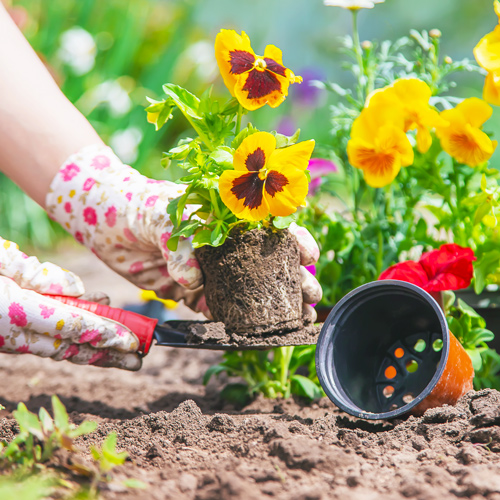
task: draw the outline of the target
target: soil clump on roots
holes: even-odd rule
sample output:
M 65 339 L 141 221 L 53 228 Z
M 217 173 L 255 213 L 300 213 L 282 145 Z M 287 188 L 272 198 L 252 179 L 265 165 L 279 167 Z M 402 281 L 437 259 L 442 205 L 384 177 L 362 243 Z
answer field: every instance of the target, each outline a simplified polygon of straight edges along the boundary
M 235 229 L 221 247 L 204 246 L 196 250 L 196 255 L 204 275 L 204 287 L 207 304 L 216 322 L 223 322 L 227 333 L 242 336 L 257 336 L 286 333 L 303 328 L 302 309 L 302 299 L 299 249 L 294 236 L 286 230 L 282 231 L 264 229 L 242 232 Z

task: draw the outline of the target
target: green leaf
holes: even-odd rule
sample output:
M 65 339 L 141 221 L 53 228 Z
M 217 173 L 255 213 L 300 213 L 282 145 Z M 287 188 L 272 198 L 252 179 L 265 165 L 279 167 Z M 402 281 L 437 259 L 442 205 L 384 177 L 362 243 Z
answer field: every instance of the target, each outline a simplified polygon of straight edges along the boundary
M 185 114 L 200 121 L 203 118 L 198 113 L 200 101 L 197 97 L 185 89 L 177 85 L 171 84 L 165 84 L 163 87 L 165 94 L 170 97 L 179 109 Z
M 98 425 L 96 422 L 92 421 L 84 421 L 75 429 L 71 431 L 71 436 L 74 437 L 92 433 L 93 432 L 97 429 Z
M 165 157 L 169 159 L 170 160 L 184 160 L 188 155 L 192 148 L 191 144 L 185 144 L 178 146 L 171 149 L 166 153 L 165 152 Z
M 177 238 L 182 237 L 186 238 L 193 235 L 196 230 L 200 227 L 200 221 L 192 219 L 194 220 L 188 220 L 182 221 L 177 230 L 173 232 L 171 237 Z
M 278 229 L 285 229 L 289 227 L 291 223 L 296 221 L 297 219 L 297 212 L 294 213 L 288 216 L 282 217 L 274 217 L 273 220 L 273 226 L 277 228 Z
M 197 232 L 193 238 L 192 243 L 193 247 L 196 248 L 209 244 L 211 244 L 211 239 L 212 231 L 210 230 L 204 229 L 202 230 Z
M 226 168 L 233 168 L 233 158 L 234 150 L 225 146 L 219 146 L 210 154 L 209 158 L 217 164 Z
M 54 429 L 54 424 L 53 420 L 45 408 L 41 407 L 39 411 L 39 417 L 43 430 L 46 434 L 50 434 Z
M 127 451 L 118 452 L 116 449 L 117 439 L 117 435 L 114 431 L 107 436 L 102 445 L 102 455 L 111 463 L 115 465 L 122 465 L 125 461 L 128 455 Z
M 321 398 L 323 394 L 319 387 L 311 380 L 301 375 L 296 375 L 291 376 L 291 387 L 292 393 L 296 394 L 300 396 L 304 396 L 312 400 L 319 398 Z
M 282 148 L 290 146 L 297 143 L 299 138 L 300 133 L 300 129 L 297 129 L 293 135 L 292 136 L 288 136 L 281 134 L 278 133 L 274 131 L 272 133 L 276 138 L 276 148 Z
M 25 432 L 34 436 L 43 441 L 43 433 L 41 424 L 39 420 L 36 415 L 30 412 L 27 408 L 24 403 L 19 403 L 18 408 L 13 413 L 14 418 L 15 418 L 19 425 L 21 432 Z
M 176 251 L 178 247 L 179 237 L 176 237 L 172 236 L 168 239 L 167 244 L 167 248 L 171 251 L 175 252 Z
M 231 143 L 231 147 L 235 150 L 239 147 L 244 139 L 249 136 L 259 131 L 259 130 L 254 127 L 250 122 L 244 129 L 240 131 L 240 132 Z
M 480 294 L 486 285 L 486 281 L 489 274 L 493 274 L 497 270 L 500 265 L 500 250 L 491 250 L 484 253 L 474 265 L 474 289 L 476 294 Z
M 53 395 L 51 399 L 54 417 L 54 422 L 57 429 L 61 431 L 65 431 L 70 428 L 69 419 L 67 412 L 64 406 L 57 396 Z
M 148 485 L 145 483 L 137 479 L 131 478 L 124 480 L 121 484 L 126 487 L 128 488 L 141 489 L 147 489 Z
M 210 379 L 213 375 L 216 375 L 224 371 L 226 371 L 226 367 L 222 364 L 216 364 L 218 365 L 213 365 L 209 367 L 207 371 L 205 373 L 203 379 L 203 385 L 207 385 Z
M 482 358 L 480 352 L 476 349 L 465 349 L 467 353 L 471 359 L 474 371 L 478 371 L 481 369 L 482 365 Z
M 247 385 L 239 383 L 235 383 L 233 384 L 229 384 L 222 390 L 220 394 L 223 399 L 239 406 L 243 406 L 247 404 L 250 399 L 250 396 Z
M 491 211 L 491 207 L 490 203 L 487 202 L 483 202 L 477 209 L 474 216 L 474 225 L 476 225 L 480 223 L 484 217 L 486 215 Z
M 463 330 L 461 324 L 457 318 L 451 316 L 447 316 L 447 318 L 448 326 L 451 332 L 459 339 L 463 336 Z

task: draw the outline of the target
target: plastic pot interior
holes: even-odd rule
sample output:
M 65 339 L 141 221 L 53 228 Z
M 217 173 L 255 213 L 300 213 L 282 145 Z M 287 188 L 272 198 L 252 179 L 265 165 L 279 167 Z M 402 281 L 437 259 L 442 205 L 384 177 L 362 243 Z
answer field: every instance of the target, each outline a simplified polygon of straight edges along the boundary
M 384 280 L 365 284 L 346 295 L 334 308 L 329 315 L 319 336 L 316 353 L 316 366 L 319 379 L 326 394 L 341 409 L 357 417 L 368 419 L 381 419 L 392 418 L 410 411 L 428 396 L 439 380 L 445 368 L 449 351 L 449 332 L 444 314 L 434 299 L 426 292 L 413 284 L 392 280 Z

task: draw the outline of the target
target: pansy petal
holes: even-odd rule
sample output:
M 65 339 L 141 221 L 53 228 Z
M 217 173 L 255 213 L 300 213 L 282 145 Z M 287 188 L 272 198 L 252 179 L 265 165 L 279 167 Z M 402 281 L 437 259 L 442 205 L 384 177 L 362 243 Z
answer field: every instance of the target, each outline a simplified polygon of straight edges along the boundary
M 483 91 L 483 99 L 490 104 L 497 106 L 500 106 L 500 78 L 496 77 L 495 73 L 488 73 L 487 77 L 486 75 Z
M 288 169 L 298 169 L 303 171 L 308 167 L 309 161 L 315 146 L 315 140 L 309 140 L 307 141 L 303 141 L 285 148 L 277 149 L 272 153 L 268 163 L 268 168 L 276 170 L 284 173 L 288 171 Z
M 241 35 L 233 30 L 226 30 L 222 29 L 216 37 L 215 44 L 215 54 L 218 65 L 225 84 L 233 96 L 234 94 L 234 87 L 237 81 L 237 75 L 249 70 L 253 67 L 247 64 L 255 60 L 255 54 L 251 47 L 249 38 L 244 31 Z
M 277 64 L 283 67 L 284 67 L 282 57 L 282 51 L 277 47 L 273 45 L 267 45 L 265 49 L 264 55 L 264 59 L 267 58 L 274 60 Z
M 234 154 L 233 163 L 235 170 L 244 171 L 257 171 L 264 167 L 269 160 L 276 147 L 276 141 L 275 136 L 267 132 L 257 132 L 245 138 L 237 149 Z
M 417 143 L 417 148 L 420 153 L 424 153 L 428 151 L 432 143 L 432 137 L 429 130 L 425 127 L 420 127 L 420 125 L 417 129 L 417 133 L 416 137 Z
M 479 65 L 488 71 L 500 71 L 500 25 L 497 25 L 494 30 L 486 35 L 481 39 L 473 50 L 474 55 Z
M 492 116 L 492 110 L 491 106 L 481 99 L 474 97 L 466 99 L 457 105 L 455 109 L 463 115 L 468 123 L 475 127 L 480 127 Z
M 308 181 L 305 173 L 301 170 L 287 168 L 284 173 L 273 170 L 269 172 L 265 183 L 264 196 L 268 204 L 271 215 L 278 216 L 286 216 L 290 215 L 296 211 L 298 206 L 304 205 L 308 190 Z
M 378 280 L 398 280 L 412 283 L 426 290 L 428 282 L 428 276 L 425 270 L 419 262 L 411 261 L 405 261 L 396 264 L 390 267 L 380 274 Z
M 392 182 L 399 172 L 401 165 L 401 155 L 393 148 L 384 152 L 380 152 L 376 150 L 369 144 L 359 139 L 351 139 L 348 144 L 347 150 L 349 161 L 354 167 L 362 169 L 364 173 L 365 181 L 372 187 L 382 187 Z
M 239 218 L 252 221 L 263 220 L 269 213 L 269 207 L 267 202 L 263 195 L 263 191 L 264 181 L 260 180 L 257 173 L 245 172 L 234 170 L 226 170 L 221 175 L 219 181 L 219 190 L 221 198 L 224 204 Z
M 288 94 L 289 80 L 269 71 L 261 71 L 254 69 L 251 71 L 241 76 L 237 81 L 234 88 L 234 95 L 245 109 L 252 110 L 258 109 L 268 103 L 272 107 L 277 107 L 283 102 Z

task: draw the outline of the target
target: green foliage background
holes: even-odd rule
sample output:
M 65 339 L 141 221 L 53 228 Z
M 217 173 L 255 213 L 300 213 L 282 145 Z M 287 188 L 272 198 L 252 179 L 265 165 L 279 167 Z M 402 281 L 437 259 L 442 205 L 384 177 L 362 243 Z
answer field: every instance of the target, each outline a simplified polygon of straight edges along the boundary
M 14 6 L 25 8 L 29 17 L 23 32 L 54 73 L 63 91 L 89 119 L 105 140 L 109 141 L 116 132 L 133 129 L 141 136 L 132 164 L 144 173 L 157 178 L 180 175 L 175 169 L 164 171 L 160 165 L 161 152 L 175 144 L 185 127 L 183 120 L 174 120 L 159 134 L 145 119 L 145 97 L 159 94 L 163 83 L 170 81 L 197 93 L 213 82 L 216 93 L 226 93 L 210 58 L 216 33 L 223 27 L 248 32 L 255 52 L 262 53 L 266 44 L 274 44 L 283 50 L 285 63 L 299 75 L 308 67 L 330 81 L 349 86 L 349 74 L 341 69 L 338 38 L 350 32 L 350 13 L 343 9 L 324 6 L 321 0 L 255 0 L 251 2 L 235 2 L 231 0 L 105 0 L 13 0 Z M 443 32 L 442 47 L 444 52 L 457 59 L 472 56 L 472 49 L 479 39 L 498 23 L 490 0 L 421 0 L 417 3 L 410 0 L 387 0 L 370 11 L 361 11 L 359 18 L 361 39 L 394 39 L 407 34 L 411 28 L 419 30 L 437 28 Z M 65 233 L 47 220 L 39 208 L 5 178 L 0 178 L 0 233 L 3 237 L 39 247 L 49 247 Z M 278 109 L 261 108 L 251 117 L 259 129 L 274 130 L 285 118 L 302 129 L 301 140 L 314 138 L 319 145 L 329 143 L 329 114 L 327 95 L 312 108 L 293 101 L 297 91 L 294 85 L 289 99 Z M 75 26 L 82 27 L 94 37 L 98 48 L 93 70 L 79 77 L 58 56 L 62 33 Z M 125 114 L 113 114 L 107 104 L 89 105 L 89 95 L 103 82 L 118 82 L 127 91 L 132 105 Z M 480 75 L 463 75 L 459 83 L 459 94 L 465 96 L 480 95 L 483 81 Z M 496 109 L 486 128 L 493 131 L 500 125 L 500 112 Z M 499 152 L 492 159 L 492 165 L 499 166 Z M 203 66 L 195 61 L 194 55 L 202 56 Z

